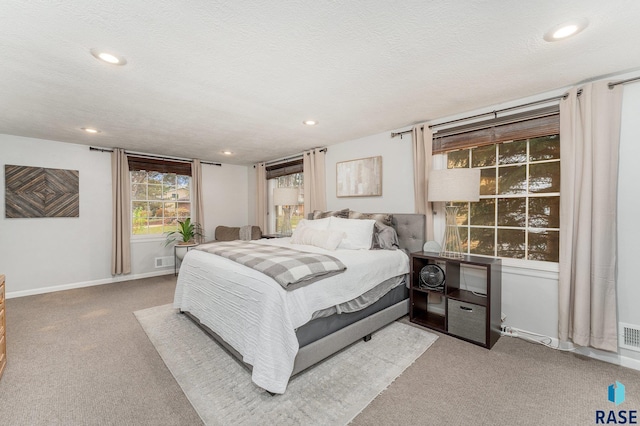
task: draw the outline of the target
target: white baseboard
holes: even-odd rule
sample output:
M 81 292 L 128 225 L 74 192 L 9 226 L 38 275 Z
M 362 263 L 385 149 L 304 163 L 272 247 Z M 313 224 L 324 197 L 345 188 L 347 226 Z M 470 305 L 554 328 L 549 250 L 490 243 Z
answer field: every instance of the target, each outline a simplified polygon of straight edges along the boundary
M 607 362 L 640 371 L 640 359 L 631 358 L 618 353 L 611 353 L 591 348 L 581 347 L 574 352 L 592 358 Z
M 173 268 L 159 271 L 129 275 L 121 275 L 103 279 L 66 284 L 56 286 L 46 287 L 19 291 L 7 292 L 5 296 L 8 299 L 21 297 L 48 293 L 60 291 L 113 283 L 151 277 L 173 274 L 174 272 Z
M 523 338 L 529 341 L 533 341 L 548 340 L 550 343 L 546 346 L 553 349 L 565 351 L 569 351 L 591 358 L 640 371 L 640 359 L 626 356 L 620 353 L 614 353 L 600 350 L 593 348 L 576 346 L 569 342 L 560 342 L 557 338 L 553 338 L 548 336 L 541 336 L 521 329 L 513 328 L 519 335 L 513 338 Z

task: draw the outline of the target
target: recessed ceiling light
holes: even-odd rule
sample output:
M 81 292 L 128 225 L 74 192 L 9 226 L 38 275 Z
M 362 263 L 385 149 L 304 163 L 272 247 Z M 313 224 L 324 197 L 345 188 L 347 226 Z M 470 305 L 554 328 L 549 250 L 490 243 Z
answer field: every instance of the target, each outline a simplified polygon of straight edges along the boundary
M 80 129 L 88 133 L 95 134 L 100 133 L 100 131 L 94 128 L 86 128 L 84 127 Z
M 588 26 L 588 21 L 585 19 L 581 19 L 572 21 L 561 24 L 554 27 L 545 33 L 543 37 L 545 40 L 550 42 L 555 41 L 561 40 L 573 35 L 577 34 L 583 30 Z
M 108 52 L 98 49 L 93 48 L 90 51 L 93 56 L 98 59 L 104 62 L 115 65 L 125 65 L 127 62 L 125 58 L 112 52 Z
M 318 122 L 314 120 L 307 120 L 303 121 L 303 124 L 310 126 L 313 126 L 318 124 Z
M 224 150 L 223 152 L 222 150 L 222 154 L 230 156 L 231 155 L 233 155 L 233 152 L 228 150 Z

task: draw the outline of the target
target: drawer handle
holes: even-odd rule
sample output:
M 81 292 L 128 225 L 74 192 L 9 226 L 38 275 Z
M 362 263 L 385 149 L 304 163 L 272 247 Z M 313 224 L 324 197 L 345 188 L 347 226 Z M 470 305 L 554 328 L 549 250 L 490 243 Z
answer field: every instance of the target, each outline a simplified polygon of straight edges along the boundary
M 473 312 L 473 309 L 465 306 L 459 306 L 460 309 L 467 312 Z

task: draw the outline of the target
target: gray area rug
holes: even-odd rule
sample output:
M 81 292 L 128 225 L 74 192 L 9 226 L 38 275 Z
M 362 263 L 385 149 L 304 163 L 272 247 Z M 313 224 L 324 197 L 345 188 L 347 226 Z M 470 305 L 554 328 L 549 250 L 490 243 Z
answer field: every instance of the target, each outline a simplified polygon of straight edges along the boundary
M 291 379 L 285 394 L 272 397 L 251 382 L 250 373 L 187 317 L 179 314 L 169 304 L 134 312 L 137 318 L 165 363 L 206 425 L 245 425 L 266 424 L 289 425 L 345 425 L 363 410 L 378 394 L 384 390 L 436 340 L 437 336 L 419 328 L 397 322 L 391 324 L 375 333 L 369 342 L 360 341 L 332 357 Z

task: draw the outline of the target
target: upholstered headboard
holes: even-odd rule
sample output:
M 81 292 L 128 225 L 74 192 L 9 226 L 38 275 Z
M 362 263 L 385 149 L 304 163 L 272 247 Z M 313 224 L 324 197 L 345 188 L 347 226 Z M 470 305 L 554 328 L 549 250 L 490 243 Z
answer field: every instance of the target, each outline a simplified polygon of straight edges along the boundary
M 393 218 L 392 223 L 397 232 L 400 245 L 400 248 L 404 248 L 410 252 L 422 251 L 425 241 L 425 214 L 393 214 Z
M 393 214 L 392 224 L 397 233 L 401 249 L 405 249 L 410 252 L 422 251 L 425 241 L 425 228 L 426 226 L 424 214 L 413 214 L 399 213 L 397 214 Z M 309 213 L 308 218 L 313 220 L 313 213 Z

